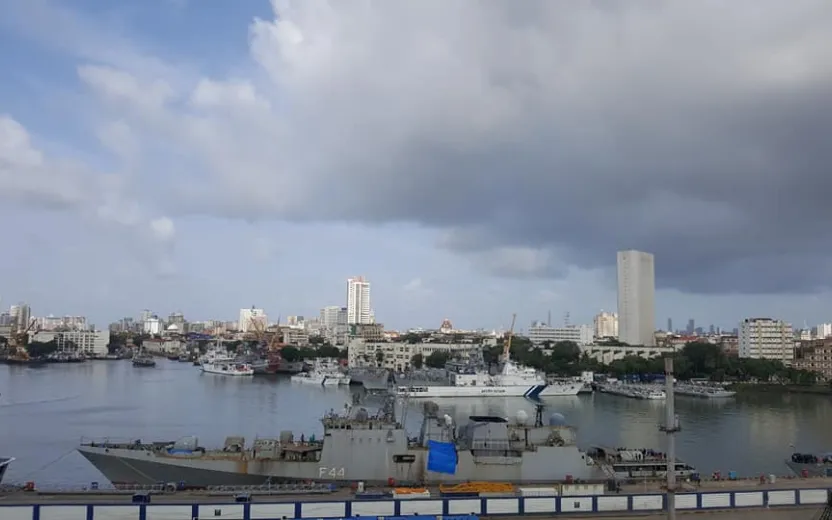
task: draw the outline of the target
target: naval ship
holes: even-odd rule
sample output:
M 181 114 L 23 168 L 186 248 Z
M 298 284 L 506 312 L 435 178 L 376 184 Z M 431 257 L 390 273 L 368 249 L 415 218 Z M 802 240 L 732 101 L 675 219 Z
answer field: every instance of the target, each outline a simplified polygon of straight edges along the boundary
M 258 438 L 249 446 L 242 437 L 228 437 L 221 449 L 206 449 L 193 437 L 174 442 L 83 442 L 77 450 L 113 484 L 156 484 L 160 482 L 184 482 L 187 486 L 258 485 L 305 481 L 346 485 L 350 483 L 420 485 L 485 481 L 538 484 L 577 479 L 601 481 L 614 476 L 575 445 L 575 430 L 567 425 L 560 414 L 555 414 L 543 425 L 543 407 L 539 408 L 532 425 L 523 411 L 512 420 L 496 416 L 471 416 L 469 422 L 457 427 L 449 415 L 439 417 L 437 404 L 430 401 L 423 403 L 423 419 L 419 435 L 411 439 L 395 415 L 395 400 L 389 397 L 382 408 L 372 416 L 365 408 L 348 404 L 342 413 L 330 412 L 323 417 L 324 436 L 320 439 L 297 437 L 290 431 L 281 432 L 278 438 Z

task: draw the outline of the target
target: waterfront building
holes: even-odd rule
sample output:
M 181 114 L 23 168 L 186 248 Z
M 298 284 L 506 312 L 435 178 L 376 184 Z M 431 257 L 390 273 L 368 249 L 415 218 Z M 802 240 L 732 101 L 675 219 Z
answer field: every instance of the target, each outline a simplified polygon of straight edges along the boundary
M 746 318 L 740 324 L 738 338 L 738 353 L 740 358 L 779 360 L 785 364 L 790 364 L 794 358 L 794 351 L 795 343 L 793 330 L 791 325 L 782 321 L 769 318 Z
M 369 342 L 363 339 L 352 339 L 348 346 L 348 363 L 350 367 L 381 367 L 398 372 L 402 372 L 410 367 L 413 356 L 420 353 L 425 360 L 434 352 L 447 352 L 452 358 L 464 361 L 469 359 L 471 353 L 479 349 L 481 345 L 449 343 L 420 343 L 414 344 L 399 342 Z
M 822 379 L 827 381 L 832 379 L 832 338 L 824 338 L 809 341 L 801 342 L 800 346 L 795 350 L 795 356 L 792 365 L 794 369 L 810 371 L 816 373 Z
M 573 342 L 579 345 L 587 345 L 593 343 L 593 332 L 592 328 L 586 325 L 575 326 L 571 325 L 560 327 L 553 327 L 535 321 L 529 329 L 528 334 L 529 339 L 534 345 L 539 346 L 548 343 L 554 344 L 558 342 L 567 341 Z
M 108 345 L 110 341 L 110 334 L 109 330 L 103 331 L 79 330 L 73 330 L 60 332 L 54 331 L 40 331 L 33 335 L 31 341 L 44 342 L 55 341 L 59 352 L 64 353 L 82 354 L 87 357 L 103 356 L 108 354 Z
M 619 340 L 631 345 L 655 346 L 655 285 L 654 256 L 648 253 L 632 250 L 618 252 L 617 261 Z
M 599 339 L 603 339 L 608 338 L 617 339 L 619 335 L 619 322 L 618 315 L 614 313 L 602 311 L 594 317 L 593 324 L 593 330 L 594 338 Z
M 370 324 L 374 322 L 374 317 L 371 306 L 370 291 L 370 282 L 360 276 L 351 278 L 347 280 L 347 324 Z

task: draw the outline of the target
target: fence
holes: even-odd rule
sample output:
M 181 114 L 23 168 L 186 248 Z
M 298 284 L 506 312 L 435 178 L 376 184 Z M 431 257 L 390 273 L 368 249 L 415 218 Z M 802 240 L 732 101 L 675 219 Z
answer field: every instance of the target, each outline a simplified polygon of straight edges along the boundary
M 420 520 L 420 516 L 453 518 L 457 520 L 474 520 L 480 516 L 518 516 L 522 515 L 555 516 L 561 514 L 577 515 L 582 514 L 648 513 L 662 510 L 667 506 L 664 494 L 613 494 L 613 495 L 546 497 L 491 497 L 395 499 L 334 501 L 327 500 L 288 502 L 263 501 L 235 503 L 226 502 L 193 504 L 179 503 L 154 503 L 138 504 L 109 503 L 93 504 L 78 503 L 26 505 L 0 505 L 0 520 L 192 520 L 197 519 L 230 520 L 341 519 L 359 517 L 406 517 L 410 520 Z M 830 491 L 824 487 L 810 489 L 716 491 L 676 494 L 676 510 L 721 510 L 739 508 L 818 506 L 826 505 Z

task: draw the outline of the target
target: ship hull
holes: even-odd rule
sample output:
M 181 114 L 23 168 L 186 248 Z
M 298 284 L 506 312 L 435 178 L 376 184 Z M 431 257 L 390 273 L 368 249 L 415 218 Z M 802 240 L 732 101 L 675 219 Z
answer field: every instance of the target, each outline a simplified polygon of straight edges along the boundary
M 475 397 L 524 397 L 534 399 L 542 397 L 563 396 L 577 396 L 583 386 L 579 383 L 571 384 L 506 386 L 420 386 L 398 387 L 396 391 L 397 396 L 413 398 L 446 398 Z
M 469 451 L 459 451 L 457 468 L 454 474 L 438 473 L 427 470 L 427 449 L 407 447 L 407 437 L 398 435 L 389 443 L 380 431 L 379 438 L 366 443 L 342 442 L 323 453 L 320 461 L 304 462 L 234 458 L 175 458 L 139 450 L 81 446 L 78 451 L 111 482 L 154 484 L 161 482 L 183 482 L 192 486 L 243 485 L 263 485 L 270 479 L 272 483 L 299 481 L 345 484 L 362 481 L 370 485 L 386 485 L 390 479 L 402 484 L 449 484 L 473 481 L 510 482 L 521 484 L 544 484 L 562 481 L 570 477 L 585 480 L 601 480 L 609 477 L 574 447 L 540 447 L 517 458 L 475 456 Z M 396 462 L 406 458 L 411 462 Z
M 11 462 L 14 461 L 14 458 L 0 458 L 0 483 L 2 483 L 3 479 L 8 468 Z

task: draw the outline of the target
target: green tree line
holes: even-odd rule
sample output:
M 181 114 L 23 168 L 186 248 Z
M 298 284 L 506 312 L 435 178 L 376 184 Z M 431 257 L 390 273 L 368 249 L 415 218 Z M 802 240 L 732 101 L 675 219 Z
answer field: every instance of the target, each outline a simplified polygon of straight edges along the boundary
M 777 381 L 795 384 L 811 385 L 818 381 L 815 373 L 791 368 L 776 360 L 752 359 L 742 359 L 727 355 L 720 345 L 701 342 L 690 342 L 674 355 L 674 371 L 678 379 L 685 380 L 697 378 L 705 378 L 716 382 L 739 381 Z M 577 343 L 567 341 L 557 342 L 545 349 L 535 347 L 527 338 L 514 337 L 511 346 L 511 358 L 521 364 L 558 376 L 575 376 L 586 370 L 618 377 L 634 374 L 663 374 L 665 361 L 660 357 L 646 359 L 639 356 L 627 356 L 607 364 L 599 362 L 582 353 Z M 424 360 L 424 364 L 431 367 L 442 367 L 449 359 L 449 355 L 443 352 L 436 351 Z M 499 362 L 504 346 L 498 345 L 485 348 L 483 355 L 485 362 L 491 364 Z

